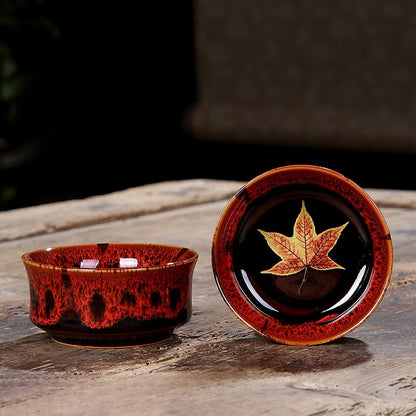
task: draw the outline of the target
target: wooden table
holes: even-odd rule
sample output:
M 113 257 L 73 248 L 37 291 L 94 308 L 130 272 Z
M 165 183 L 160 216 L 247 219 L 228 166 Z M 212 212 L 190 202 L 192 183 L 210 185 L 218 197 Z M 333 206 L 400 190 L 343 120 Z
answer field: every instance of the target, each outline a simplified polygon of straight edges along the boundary
M 189 180 L 148 185 L 108 195 L 27 208 L 0 213 L 0 415 L 185 415 L 416 415 L 416 261 L 416 192 L 369 190 L 386 217 L 393 239 L 395 258 L 391 285 L 378 309 L 362 325 L 347 336 L 328 344 L 306 347 L 280 345 L 257 335 L 236 318 L 220 296 L 213 277 L 210 260 L 211 239 L 218 219 L 230 196 L 240 187 L 241 183 L 206 180 Z M 196 249 L 200 255 L 194 275 L 192 319 L 166 341 L 152 345 L 113 349 L 78 348 L 58 344 L 30 322 L 28 315 L 29 296 L 26 275 L 20 257 L 25 252 L 42 247 L 97 242 L 153 242 L 187 246 Z

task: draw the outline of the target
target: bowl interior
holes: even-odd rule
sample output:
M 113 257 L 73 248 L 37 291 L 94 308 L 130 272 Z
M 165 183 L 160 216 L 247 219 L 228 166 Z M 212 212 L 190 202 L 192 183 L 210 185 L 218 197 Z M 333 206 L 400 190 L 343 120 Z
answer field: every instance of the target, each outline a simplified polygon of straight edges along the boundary
M 152 244 L 117 244 L 104 243 L 90 245 L 68 246 L 42 249 L 25 254 L 22 259 L 39 264 L 63 268 L 100 269 L 137 268 L 169 267 L 181 263 L 195 259 L 198 255 L 193 250 L 181 247 Z

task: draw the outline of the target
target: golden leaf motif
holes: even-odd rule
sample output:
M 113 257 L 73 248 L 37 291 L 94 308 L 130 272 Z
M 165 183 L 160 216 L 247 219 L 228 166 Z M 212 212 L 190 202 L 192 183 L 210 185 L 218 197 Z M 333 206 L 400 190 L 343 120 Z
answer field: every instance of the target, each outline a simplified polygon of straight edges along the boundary
M 309 267 L 318 270 L 345 269 L 331 259 L 328 255 L 337 242 L 343 230 L 348 224 L 348 222 L 340 226 L 328 229 L 318 235 L 316 234 L 314 221 L 306 209 L 304 201 L 302 201 L 302 208 L 295 222 L 293 230 L 293 236 L 289 237 L 276 232 L 267 232 L 259 229 L 258 231 L 264 236 L 268 245 L 282 260 L 269 269 L 261 272 L 262 273 L 272 274 L 282 276 L 291 275 L 305 269 L 305 274 L 301 286 L 306 282 L 306 272 Z

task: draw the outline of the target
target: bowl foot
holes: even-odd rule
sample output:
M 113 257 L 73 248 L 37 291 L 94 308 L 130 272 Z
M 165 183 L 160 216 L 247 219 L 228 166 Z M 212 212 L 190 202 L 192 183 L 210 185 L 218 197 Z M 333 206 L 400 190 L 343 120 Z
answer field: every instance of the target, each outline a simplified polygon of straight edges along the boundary
M 172 336 L 174 330 L 155 331 L 145 334 L 141 334 L 140 336 L 124 334 L 113 334 L 110 336 L 95 335 L 97 336 L 89 335 L 83 336 L 79 334 L 75 336 L 71 334 L 52 334 L 52 339 L 58 343 L 71 346 L 84 347 L 107 348 L 113 348 L 130 347 L 150 344 L 160 342 L 165 340 Z

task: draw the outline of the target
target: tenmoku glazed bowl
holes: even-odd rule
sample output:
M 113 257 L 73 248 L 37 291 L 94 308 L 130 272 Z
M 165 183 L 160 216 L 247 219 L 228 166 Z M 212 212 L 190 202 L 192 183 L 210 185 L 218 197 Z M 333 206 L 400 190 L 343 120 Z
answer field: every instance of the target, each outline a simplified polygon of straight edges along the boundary
M 351 331 L 363 322 L 377 307 L 389 284 L 393 260 L 392 243 L 387 225 L 380 211 L 367 193 L 351 180 L 336 172 L 320 167 L 304 165 L 293 165 L 275 169 L 258 176 L 248 183 L 229 201 L 217 225 L 212 246 L 212 262 L 217 285 L 227 304 L 242 321 L 260 334 L 282 343 L 303 345 L 324 343 L 340 337 Z
M 161 340 L 170 336 L 175 329 L 188 321 L 191 316 L 192 300 L 192 275 L 199 254 L 190 249 L 172 246 L 149 244 L 106 244 L 83 245 L 49 248 L 26 253 L 22 257 L 28 276 L 30 292 L 30 318 L 35 325 L 50 333 L 56 341 L 71 344 L 93 346 L 115 346 L 147 343 Z

